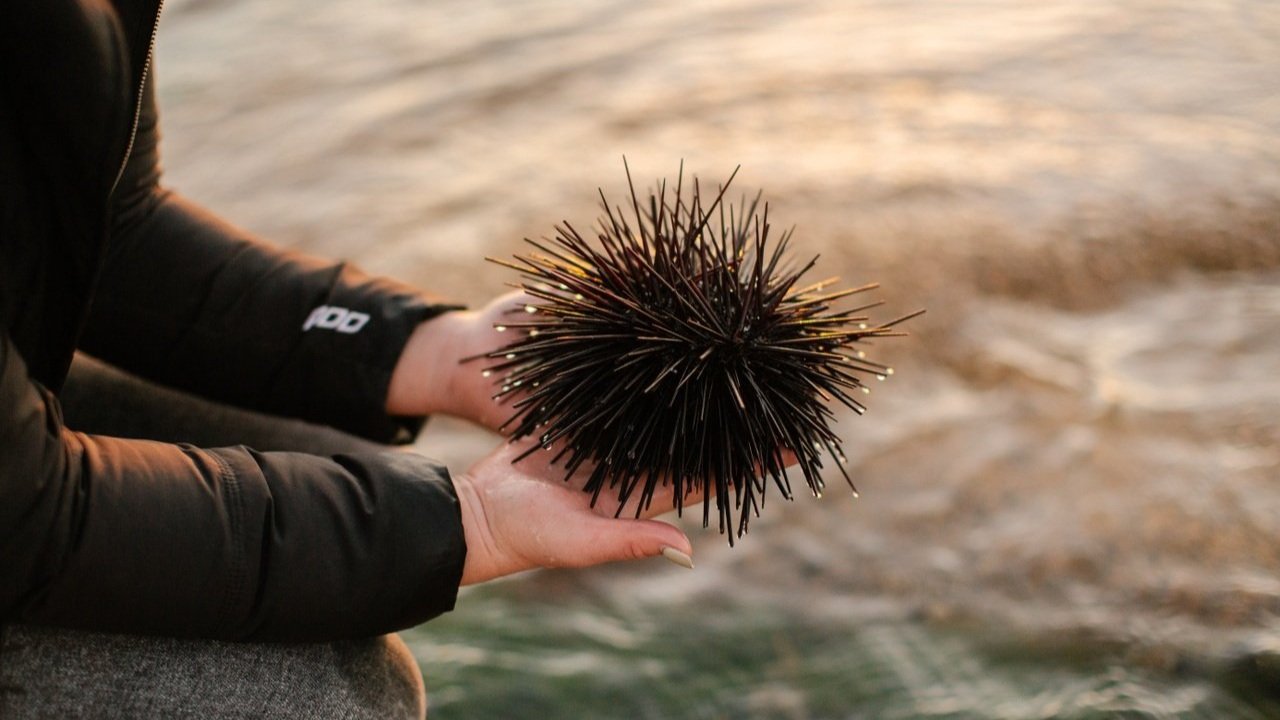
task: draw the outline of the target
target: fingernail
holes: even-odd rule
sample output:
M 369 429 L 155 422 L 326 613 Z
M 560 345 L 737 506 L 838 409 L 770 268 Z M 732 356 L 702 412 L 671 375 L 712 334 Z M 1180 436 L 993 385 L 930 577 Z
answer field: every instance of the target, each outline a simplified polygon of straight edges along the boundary
M 688 554 L 669 546 L 664 546 L 661 550 L 661 554 L 668 560 L 673 563 L 692 570 L 694 566 L 692 559 Z

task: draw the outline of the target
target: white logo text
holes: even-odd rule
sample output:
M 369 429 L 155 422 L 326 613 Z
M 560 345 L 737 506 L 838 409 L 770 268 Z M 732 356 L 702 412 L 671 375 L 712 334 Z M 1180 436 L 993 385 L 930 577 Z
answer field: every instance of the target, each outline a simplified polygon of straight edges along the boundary
M 368 314 L 353 311 L 339 307 L 322 305 L 313 310 L 302 326 L 303 332 L 313 328 L 330 329 L 340 333 L 349 334 L 357 333 L 371 320 Z

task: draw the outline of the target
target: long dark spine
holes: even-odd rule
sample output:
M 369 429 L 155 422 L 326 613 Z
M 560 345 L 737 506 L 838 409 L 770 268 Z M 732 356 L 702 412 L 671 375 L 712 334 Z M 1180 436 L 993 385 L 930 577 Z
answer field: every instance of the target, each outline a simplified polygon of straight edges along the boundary
M 526 241 L 536 250 L 513 261 L 492 260 L 520 272 L 524 290 L 535 299 L 524 315 L 499 327 L 513 333 L 513 342 L 485 356 L 497 362 L 486 370 L 498 376 L 496 398 L 510 402 L 513 413 L 502 429 L 513 438 L 538 437 L 540 446 L 559 448 L 554 459 L 570 473 L 592 463 L 585 488 L 595 502 L 607 487 L 639 515 L 661 483 L 673 483 L 678 511 L 694 492 L 707 498 L 702 520 L 708 525 L 711 497 L 718 509 L 720 530 L 731 539 L 746 533 L 751 515 L 759 513 L 769 481 L 788 499 L 793 495 L 784 453 L 791 452 L 809 490 L 822 495 L 824 458 L 831 459 L 855 493 L 838 437 L 831 429 L 834 401 L 862 415 L 866 407 L 854 396 L 868 390 L 864 379 L 892 374 L 891 368 L 869 360 L 858 347 L 878 338 L 902 335 L 895 327 L 919 312 L 876 325 L 865 313 L 880 302 L 835 312 L 833 303 L 877 288 L 875 284 L 826 293 L 836 278 L 796 287 L 818 258 L 796 267 L 785 258 L 792 231 L 770 243 L 769 207 L 758 196 L 731 204 L 724 200 L 732 175 L 705 207 L 697 179 L 687 191 L 681 170 L 673 193 L 663 184 L 642 203 L 628 172 L 631 212 L 610 205 L 601 191 L 602 209 L 593 245 L 567 221 L 557 226 L 554 238 Z

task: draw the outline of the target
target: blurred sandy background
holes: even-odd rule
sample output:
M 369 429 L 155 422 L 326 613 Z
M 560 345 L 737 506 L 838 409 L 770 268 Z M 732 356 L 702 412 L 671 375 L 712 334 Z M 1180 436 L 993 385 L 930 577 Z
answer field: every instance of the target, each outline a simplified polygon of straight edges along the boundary
M 1280 5 L 1264 0 L 1209 2 L 839 2 L 492 2 L 168 0 L 157 49 L 168 183 L 277 243 L 354 261 L 469 303 L 481 303 L 514 278 L 481 258 L 511 255 L 564 218 L 584 226 L 596 216 L 595 189 L 623 193 L 622 154 L 642 182 L 674 175 L 679 162 L 712 184 L 741 164 L 740 190 L 764 189 L 776 224 L 796 226 L 796 254 L 822 254 L 819 273 L 882 283 L 889 314 L 927 307 L 912 336 L 880 351 L 899 372 L 869 397 L 870 414 L 841 424 L 862 498 L 772 504 L 739 549 L 690 524 L 700 565 L 691 575 L 650 564 L 582 574 L 545 573 L 465 594 L 456 613 L 409 635 L 426 673 L 434 717 L 1166 717 L 1263 717 L 1280 712 L 1280 653 Z M 454 423 L 433 421 L 420 446 L 460 468 L 496 441 Z

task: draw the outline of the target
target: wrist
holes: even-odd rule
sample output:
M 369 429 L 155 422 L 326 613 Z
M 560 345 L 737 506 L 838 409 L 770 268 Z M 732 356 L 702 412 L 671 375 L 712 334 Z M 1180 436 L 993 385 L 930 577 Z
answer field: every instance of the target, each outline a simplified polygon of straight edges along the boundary
M 466 551 L 460 585 L 465 586 L 486 581 L 502 574 L 494 569 L 494 560 L 498 555 L 484 508 L 484 504 L 479 495 L 481 491 L 469 475 L 461 474 L 453 477 L 455 491 L 458 498 Z
M 385 404 L 388 414 L 410 416 L 452 412 L 456 403 L 458 370 L 459 362 L 466 352 L 466 344 L 473 313 L 465 311 L 448 311 L 418 325 L 411 334 L 392 373 Z

